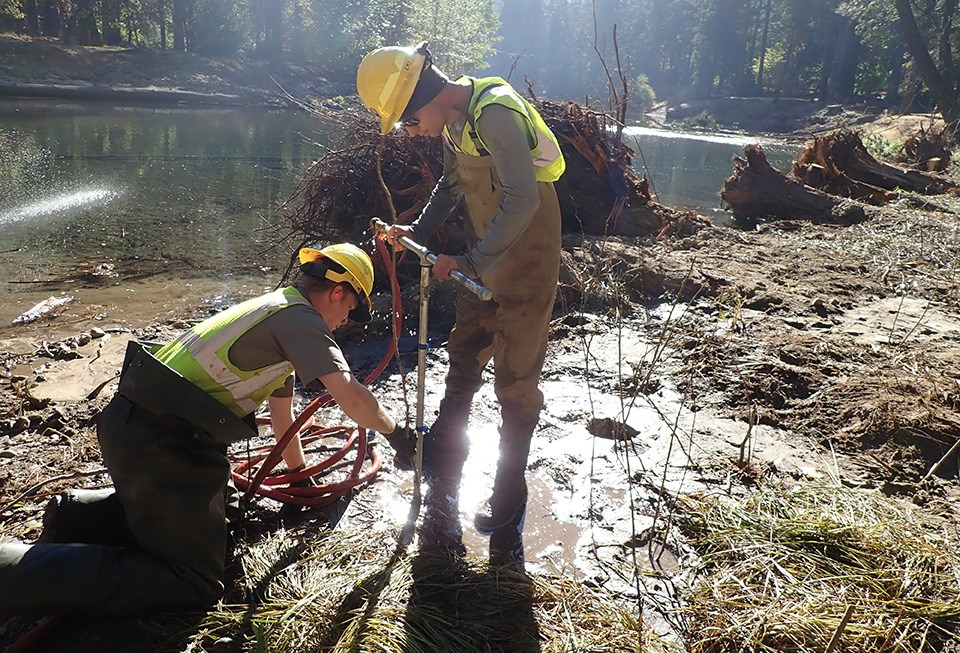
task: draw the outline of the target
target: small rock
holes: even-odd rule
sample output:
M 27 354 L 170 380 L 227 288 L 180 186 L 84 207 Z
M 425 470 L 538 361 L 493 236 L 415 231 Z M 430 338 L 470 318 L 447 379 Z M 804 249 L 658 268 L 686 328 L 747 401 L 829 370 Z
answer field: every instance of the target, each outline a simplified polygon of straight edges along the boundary
M 640 434 L 639 431 L 632 427 L 622 422 L 608 418 L 594 418 L 589 421 L 587 428 L 588 432 L 597 437 L 615 440 L 622 440 L 631 439 Z
M 89 334 L 82 334 L 78 336 L 77 341 L 77 346 L 83 346 L 91 342 L 92 338 Z
M 94 327 L 90 330 L 89 334 L 92 339 L 98 339 L 102 338 L 106 336 L 106 332 L 102 329 L 98 327 Z

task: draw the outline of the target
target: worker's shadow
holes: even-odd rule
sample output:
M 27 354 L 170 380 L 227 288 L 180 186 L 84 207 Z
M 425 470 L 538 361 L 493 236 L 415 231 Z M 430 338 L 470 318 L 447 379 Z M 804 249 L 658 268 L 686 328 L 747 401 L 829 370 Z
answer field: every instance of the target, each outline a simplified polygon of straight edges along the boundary
M 399 547 L 384 569 L 366 578 L 341 602 L 336 612 L 339 616 L 322 648 L 335 645 L 349 631 L 354 642 L 362 633 L 378 629 L 377 622 L 383 619 L 382 605 L 396 600 L 394 583 L 404 575 L 395 573 L 401 560 L 410 566 L 411 582 L 403 619 L 403 639 L 398 650 L 425 650 L 441 653 L 501 652 L 506 653 L 532 653 L 541 651 L 539 629 L 534 613 L 533 583 L 523 572 L 506 568 L 488 568 L 483 564 L 447 555 L 413 553 L 410 559 Z
M 429 633 L 434 650 L 446 652 L 475 651 L 500 651 L 514 653 L 533 653 L 541 650 L 539 628 L 534 612 L 534 584 L 525 573 L 510 567 L 488 567 L 484 564 L 440 554 L 421 554 L 412 559 L 412 584 L 410 600 L 406 612 L 405 626 L 408 640 L 420 643 L 427 639 L 424 633 Z

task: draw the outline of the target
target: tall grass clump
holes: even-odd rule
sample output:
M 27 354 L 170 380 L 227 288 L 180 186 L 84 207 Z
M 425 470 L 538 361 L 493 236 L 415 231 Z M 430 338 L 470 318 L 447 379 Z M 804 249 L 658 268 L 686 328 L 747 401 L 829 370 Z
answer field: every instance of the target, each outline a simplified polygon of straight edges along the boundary
M 433 653 L 440 651 L 473 652 L 563 652 L 588 651 L 598 653 L 664 651 L 664 646 L 646 628 L 628 604 L 574 579 L 525 574 L 513 569 L 487 566 L 486 561 L 419 554 L 416 550 L 396 552 L 396 543 L 391 532 L 335 530 L 328 533 L 281 531 L 250 547 L 242 557 L 248 602 L 223 606 L 208 614 L 193 641 L 192 651 L 213 650 L 218 640 L 231 641 L 245 650 L 278 653 L 336 652 Z
M 807 653 L 841 652 L 912 653 L 941 651 L 960 634 L 960 558 L 956 524 L 875 492 L 836 487 L 809 487 L 787 492 L 768 489 L 743 502 L 701 495 L 682 500 L 682 524 L 701 556 L 699 577 L 685 611 L 688 621 L 686 637 L 691 653 L 750 652 Z

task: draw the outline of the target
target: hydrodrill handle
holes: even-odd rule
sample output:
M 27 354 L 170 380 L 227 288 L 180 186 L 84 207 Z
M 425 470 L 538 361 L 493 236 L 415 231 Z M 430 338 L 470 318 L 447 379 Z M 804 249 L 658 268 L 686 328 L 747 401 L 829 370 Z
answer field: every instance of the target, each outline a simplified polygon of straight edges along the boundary
M 483 301 L 489 301 L 492 297 L 492 291 L 488 288 L 463 274 L 457 270 L 452 270 L 449 275 L 463 287 L 472 292 Z M 436 255 L 420 244 L 406 236 L 402 236 L 398 239 L 407 248 L 432 265 L 437 261 Z M 379 234 L 385 234 L 390 227 L 378 218 L 373 218 L 370 223 L 374 231 Z

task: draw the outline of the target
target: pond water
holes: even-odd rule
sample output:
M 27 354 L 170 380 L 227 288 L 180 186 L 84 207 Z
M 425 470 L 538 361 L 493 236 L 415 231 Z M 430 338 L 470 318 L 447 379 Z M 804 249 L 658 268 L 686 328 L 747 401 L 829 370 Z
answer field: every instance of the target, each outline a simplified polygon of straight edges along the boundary
M 285 266 L 290 252 L 270 249 L 277 237 L 277 206 L 292 193 L 301 170 L 321 155 L 322 125 L 307 114 L 264 110 L 160 109 L 24 101 L 0 102 L 0 253 L 0 270 L 10 301 L 0 309 L 0 325 L 9 325 L 11 318 L 45 296 L 68 293 L 111 314 L 114 308 L 154 311 L 181 295 L 256 292 L 275 283 L 278 269 Z M 109 277 L 113 270 L 142 280 L 119 287 Z M 190 280 L 189 291 L 169 286 L 172 280 Z M 68 277 L 62 284 L 35 282 Z
M 733 173 L 732 158 L 737 155 L 742 156 L 744 147 L 751 144 L 761 144 L 772 167 L 787 172 L 801 147 L 761 137 L 733 134 L 703 134 L 685 133 L 640 127 L 627 127 L 624 132 L 624 142 L 637 152 L 632 165 L 638 173 L 647 175 L 656 198 L 663 205 L 679 208 L 689 208 L 707 216 L 718 217 L 722 223 L 730 218 L 720 207 L 719 191 L 725 179 Z
M 227 300 L 273 287 L 290 254 L 272 246 L 277 240 L 278 206 L 291 194 L 303 169 L 320 155 L 329 132 L 315 118 L 302 113 L 264 110 L 151 108 L 35 101 L 2 101 L 0 105 L 0 270 L 8 299 L 0 308 L 0 329 L 5 329 L 12 319 L 46 297 L 70 294 L 87 307 L 87 314 L 143 323 L 166 311 L 220 294 Z M 719 209 L 718 189 L 731 170 L 730 158 L 755 138 L 683 135 L 662 131 L 628 127 L 627 140 L 637 152 L 635 166 L 648 174 L 662 204 L 692 208 L 708 215 Z M 788 165 L 796 148 L 774 144 L 764 144 L 773 165 Z M 111 280 L 113 272 L 122 272 L 123 284 Z

